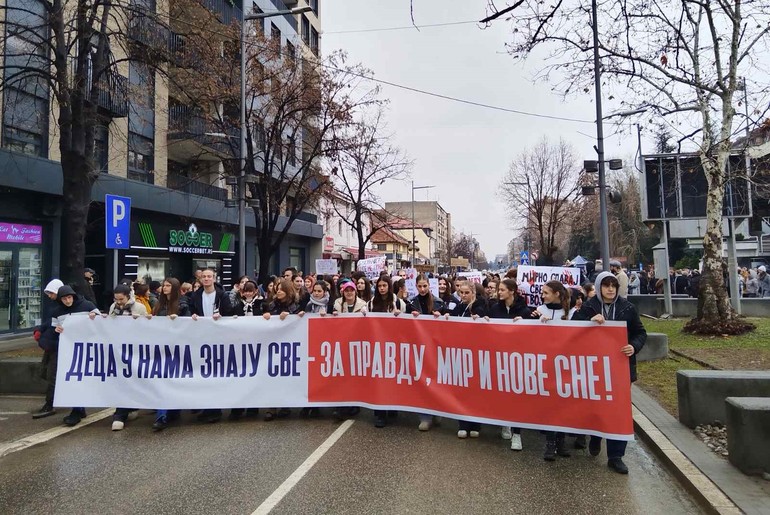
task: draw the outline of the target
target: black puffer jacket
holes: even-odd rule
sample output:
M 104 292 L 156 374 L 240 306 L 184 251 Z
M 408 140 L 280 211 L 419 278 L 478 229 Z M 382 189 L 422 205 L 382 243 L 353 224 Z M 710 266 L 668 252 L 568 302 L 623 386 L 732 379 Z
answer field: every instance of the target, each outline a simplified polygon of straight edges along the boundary
M 489 318 L 508 319 L 513 319 L 517 317 L 521 317 L 525 319 L 530 319 L 532 311 L 531 311 L 523 297 L 517 295 L 512 306 L 508 308 L 503 300 L 499 300 L 492 303 L 489 309 Z
M 612 320 L 617 321 L 625 321 L 627 326 L 627 331 L 628 343 L 634 347 L 635 353 L 629 358 L 630 368 L 630 377 L 632 383 L 637 380 L 636 364 L 636 355 L 642 350 L 647 338 L 647 334 L 634 305 L 624 298 L 617 296 L 610 311 Z M 583 303 L 581 309 L 573 315 L 572 320 L 581 320 L 588 321 L 596 315 L 602 313 L 602 309 L 601 288 L 600 284 L 603 274 L 600 274 L 597 280 L 596 288 L 597 294 Z
M 425 315 L 434 313 L 428 310 L 428 295 L 421 296 L 419 294 L 410 300 L 411 305 L 413 310 Z M 440 298 L 433 296 L 433 310 L 443 314 L 444 312 L 444 303 Z

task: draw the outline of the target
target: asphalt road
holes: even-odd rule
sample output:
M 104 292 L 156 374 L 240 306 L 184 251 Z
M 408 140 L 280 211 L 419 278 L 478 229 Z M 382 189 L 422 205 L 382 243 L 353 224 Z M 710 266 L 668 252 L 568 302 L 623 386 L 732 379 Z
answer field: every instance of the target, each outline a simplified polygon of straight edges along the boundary
M 167 514 L 220 513 L 251 514 L 268 500 L 276 514 L 319 513 L 416 513 L 637 514 L 665 513 L 669 515 L 701 513 L 698 507 L 639 441 L 629 445 L 626 461 L 632 473 L 624 477 L 607 470 L 605 455 L 593 459 L 584 451 L 574 451 L 573 457 L 546 464 L 542 459 L 543 438 L 538 432 L 524 431 L 524 452 L 512 452 L 500 437 L 498 428 L 483 427 L 481 439 L 457 440 L 455 422 L 448 419 L 428 433 L 417 432 L 417 416 L 403 413 L 385 429 L 374 429 L 370 411 L 364 410 L 349 427 L 325 418 L 309 420 L 298 418 L 296 411 L 291 418 L 267 423 L 254 418 L 202 426 L 186 414 L 181 423 L 157 434 L 150 431 L 154 415 L 145 411 L 122 432 L 111 432 L 111 417 L 0 458 L 0 514 L 73 513 L 156 513 Z M 0 448 L 60 425 L 64 413 L 33 422 L 28 414 L 42 403 L 40 398 L 0 397 Z M 305 462 L 312 456 L 312 468 Z

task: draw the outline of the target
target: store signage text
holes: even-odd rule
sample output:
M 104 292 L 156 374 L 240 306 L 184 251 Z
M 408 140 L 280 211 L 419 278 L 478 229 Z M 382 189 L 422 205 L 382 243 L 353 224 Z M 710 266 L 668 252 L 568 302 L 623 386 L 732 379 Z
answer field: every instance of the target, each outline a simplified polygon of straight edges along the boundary
M 171 230 L 169 233 L 169 252 L 175 253 L 198 254 L 213 254 L 213 237 L 211 233 L 199 232 L 195 224 L 191 224 L 187 231 L 181 230 Z
M 0 222 L 0 243 L 21 243 L 42 244 L 42 226 L 32 225 L 26 225 Z

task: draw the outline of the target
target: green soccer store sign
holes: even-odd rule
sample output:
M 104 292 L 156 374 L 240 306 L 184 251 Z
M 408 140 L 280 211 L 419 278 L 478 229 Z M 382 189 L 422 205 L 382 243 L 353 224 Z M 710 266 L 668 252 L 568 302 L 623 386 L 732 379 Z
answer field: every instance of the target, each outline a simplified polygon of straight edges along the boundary
M 209 232 L 199 231 L 195 224 L 191 224 L 187 229 L 172 228 L 163 232 L 168 235 L 167 250 L 171 253 L 206 255 L 216 252 L 230 252 L 233 241 L 233 234 L 223 232 L 219 245 L 215 246 L 215 235 Z M 138 227 L 140 237 L 145 248 L 162 248 L 158 244 L 152 224 L 139 222 Z

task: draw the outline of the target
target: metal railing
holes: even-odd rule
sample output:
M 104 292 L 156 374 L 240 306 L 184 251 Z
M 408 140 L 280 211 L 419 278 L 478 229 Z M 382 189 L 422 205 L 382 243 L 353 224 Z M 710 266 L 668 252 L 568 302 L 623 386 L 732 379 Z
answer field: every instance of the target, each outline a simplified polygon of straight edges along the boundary
M 102 73 L 96 84 L 96 105 L 105 112 L 105 114 L 112 118 L 122 118 L 128 116 L 128 79 L 109 68 Z M 85 87 L 86 95 L 90 93 L 93 82 L 93 68 L 89 58 L 85 64 L 87 68 L 85 72 L 85 76 L 86 83 Z M 77 70 L 77 59 L 74 57 L 69 57 L 69 65 L 70 79 L 73 86 Z
M 176 104 L 169 104 L 169 132 L 168 136 L 169 140 L 192 139 L 202 145 L 224 154 L 237 154 L 240 146 L 240 130 L 237 126 L 228 125 L 224 127 L 220 124 L 214 124 L 205 118 L 200 109 L 191 106 Z
M 183 192 L 224 202 L 228 197 L 228 193 L 226 189 L 176 174 L 169 174 L 167 178 L 167 188 Z
M 229 25 L 235 21 L 241 22 L 243 19 L 243 13 L 241 9 L 228 0 L 201 0 L 202 5 L 216 16 L 220 22 L 226 25 Z

